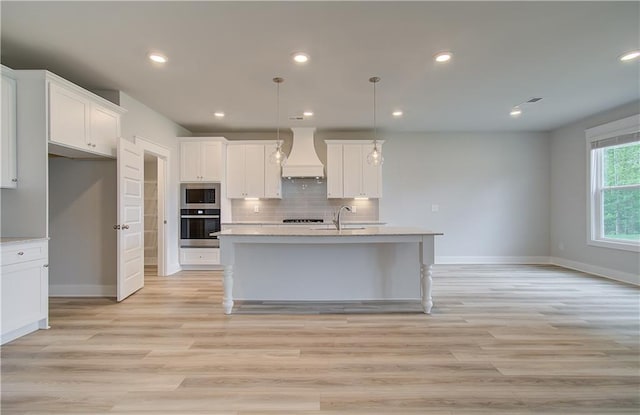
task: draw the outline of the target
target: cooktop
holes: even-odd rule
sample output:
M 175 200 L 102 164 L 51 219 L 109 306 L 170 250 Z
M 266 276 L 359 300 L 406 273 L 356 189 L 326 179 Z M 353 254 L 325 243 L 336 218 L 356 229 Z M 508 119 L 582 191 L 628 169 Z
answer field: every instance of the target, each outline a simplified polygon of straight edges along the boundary
M 324 219 L 308 218 L 297 218 L 293 219 L 283 219 L 283 223 L 322 223 Z

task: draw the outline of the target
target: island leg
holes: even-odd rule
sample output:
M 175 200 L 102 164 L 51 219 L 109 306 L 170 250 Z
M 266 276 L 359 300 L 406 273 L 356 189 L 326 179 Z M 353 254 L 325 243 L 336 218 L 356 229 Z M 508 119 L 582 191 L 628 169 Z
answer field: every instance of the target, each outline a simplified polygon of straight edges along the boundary
M 223 301 L 224 313 L 228 315 L 231 314 L 234 303 L 232 295 L 233 283 L 233 265 L 226 265 L 224 268 L 224 280 L 223 284 L 224 288 L 224 294 Z
M 433 305 L 432 294 L 432 267 L 435 261 L 434 238 L 432 235 L 425 235 L 420 243 L 420 261 L 421 295 L 421 304 L 425 314 L 431 314 L 431 310 Z
M 424 264 L 421 264 L 421 303 L 425 314 L 431 314 L 431 309 L 433 305 L 432 296 L 432 266 L 428 266 Z

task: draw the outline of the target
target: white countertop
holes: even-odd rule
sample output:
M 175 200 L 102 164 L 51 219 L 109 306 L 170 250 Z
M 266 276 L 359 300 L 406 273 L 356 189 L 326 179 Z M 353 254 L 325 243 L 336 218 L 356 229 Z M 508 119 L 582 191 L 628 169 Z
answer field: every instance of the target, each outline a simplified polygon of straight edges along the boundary
M 245 226 L 258 225 L 268 225 L 291 226 L 304 226 L 308 227 L 316 225 L 314 226 L 332 225 L 332 222 L 309 223 L 284 223 L 281 221 L 236 221 L 232 222 L 222 222 L 221 225 L 241 225 Z M 351 225 L 385 225 L 387 222 L 373 221 L 345 221 L 342 223 L 346 226 Z
M 0 244 L 4 245 L 5 244 L 24 243 L 28 242 L 44 240 L 44 241 L 48 240 L 48 238 L 38 237 L 0 237 Z
M 286 226 L 278 227 L 245 227 L 225 230 L 214 234 L 221 238 L 228 236 L 284 236 L 325 237 L 329 236 L 333 237 L 338 236 L 395 236 L 418 235 L 443 235 L 443 233 L 417 228 L 407 227 L 388 227 L 384 226 L 376 227 L 368 227 L 360 229 L 342 229 L 340 232 L 333 227 L 329 227 L 325 225 L 317 226 L 306 224 L 305 228 L 301 226 L 291 227 Z

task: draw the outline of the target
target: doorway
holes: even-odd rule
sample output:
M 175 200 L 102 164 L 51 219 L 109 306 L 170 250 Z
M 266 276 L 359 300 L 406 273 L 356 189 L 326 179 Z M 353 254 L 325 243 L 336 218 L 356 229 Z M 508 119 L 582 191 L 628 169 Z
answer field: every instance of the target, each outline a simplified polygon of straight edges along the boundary
M 160 276 L 167 276 L 167 251 L 168 244 L 166 240 L 167 236 L 166 228 L 167 222 L 166 218 L 167 170 L 169 155 L 168 149 L 141 137 L 135 137 L 136 142 L 140 143 L 144 152 L 144 162 L 143 181 L 144 185 L 143 210 L 143 224 L 144 230 L 143 234 L 144 262 L 145 270 Z

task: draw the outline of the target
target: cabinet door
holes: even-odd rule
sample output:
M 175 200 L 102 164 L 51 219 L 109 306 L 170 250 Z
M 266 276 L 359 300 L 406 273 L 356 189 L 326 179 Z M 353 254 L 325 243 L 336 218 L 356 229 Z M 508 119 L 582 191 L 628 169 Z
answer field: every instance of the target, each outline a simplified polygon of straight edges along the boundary
M 200 142 L 182 142 L 180 145 L 180 179 L 182 182 L 199 181 L 201 180 L 200 167 L 201 154 L 200 153 Z
M 372 165 L 367 162 L 367 156 L 373 149 L 373 145 L 362 145 L 362 187 L 361 189 L 362 197 L 377 198 L 381 197 L 381 165 Z
M 265 197 L 265 149 L 264 145 L 258 144 L 250 144 L 245 146 L 245 197 L 254 197 L 261 198 Z
M 1 304 L 2 312 L 2 334 L 18 329 L 47 317 L 47 306 L 48 298 L 43 298 L 48 292 L 47 271 L 42 261 L 34 261 L 25 263 L 2 267 L 2 300 Z
M 14 188 L 17 186 L 16 149 L 16 84 L 15 80 L 3 75 L 1 86 L 1 101 L 0 105 L 1 109 L 1 121 L 0 174 L 0 187 L 5 188 Z
M 51 82 L 49 92 L 49 139 L 50 141 L 84 150 L 91 150 L 94 148 L 89 145 L 86 140 L 88 133 L 88 119 L 90 111 L 90 102 L 82 96 L 52 83 Z
M 363 165 L 362 152 L 362 145 L 358 144 L 345 144 L 343 147 L 343 194 L 344 198 L 363 197 L 362 184 L 362 169 Z
M 227 150 L 227 175 L 226 179 L 227 183 L 227 198 L 242 198 L 246 197 L 245 186 L 245 150 L 243 145 L 228 145 Z
M 221 181 L 222 175 L 221 173 L 222 169 L 222 143 L 218 142 L 208 142 L 204 141 L 198 144 L 201 144 L 200 151 L 201 156 L 200 161 L 200 172 L 201 180 L 208 181 Z
M 91 105 L 90 128 L 90 137 L 88 141 L 93 152 L 94 151 L 112 157 L 116 157 L 116 141 L 120 134 L 120 115 L 97 105 Z
M 265 145 L 264 151 L 265 159 L 265 169 L 264 198 L 274 198 L 281 199 L 282 197 L 281 189 L 282 183 L 281 168 L 280 164 L 276 164 L 269 161 L 270 155 L 275 151 L 277 147 L 275 144 Z
M 331 144 L 327 146 L 327 198 L 343 198 L 343 146 L 340 145 Z

